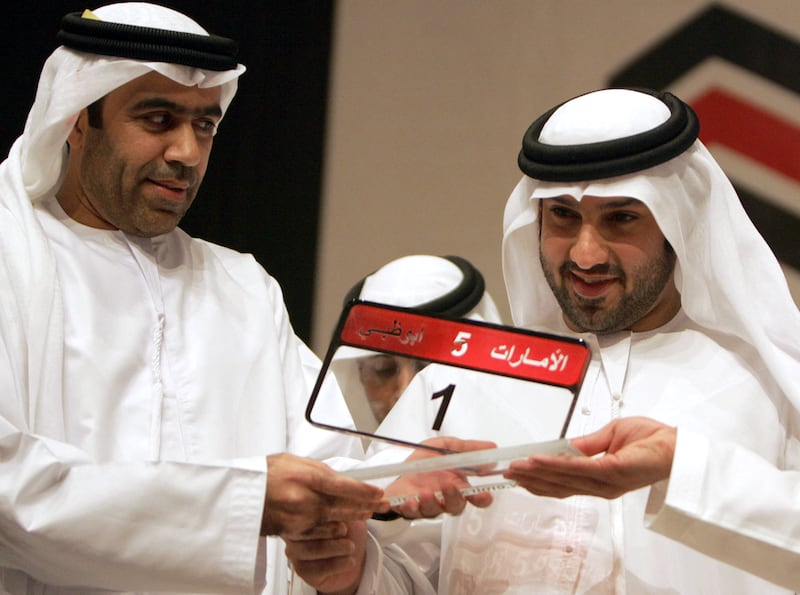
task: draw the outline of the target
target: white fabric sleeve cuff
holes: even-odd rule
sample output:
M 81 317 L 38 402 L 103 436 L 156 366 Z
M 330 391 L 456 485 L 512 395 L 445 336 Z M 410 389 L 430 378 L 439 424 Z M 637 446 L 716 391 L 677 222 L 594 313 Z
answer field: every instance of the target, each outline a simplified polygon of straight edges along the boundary
M 670 507 L 693 509 L 694 505 L 702 496 L 709 455 L 709 442 L 705 436 L 678 428 L 670 478 L 653 484 L 645 510 L 645 523 L 648 528 L 664 533 L 666 523 L 670 525 L 669 534 L 680 532 L 679 526 L 683 519 L 681 516 L 675 517 L 668 514 Z
M 356 595 L 436 595 L 435 590 L 428 579 L 402 549 L 393 544 L 382 548 L 377 539 L 370 530 L 368 536 L 365 566 L 360 586 Z

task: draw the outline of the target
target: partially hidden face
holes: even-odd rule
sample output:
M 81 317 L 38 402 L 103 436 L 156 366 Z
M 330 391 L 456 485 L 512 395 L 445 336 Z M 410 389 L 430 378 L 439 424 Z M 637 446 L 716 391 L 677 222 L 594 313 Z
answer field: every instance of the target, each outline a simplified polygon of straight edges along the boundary
M 540 260 L 546 278 L 564 314 L 565 320 L 572 330 L 605 334 L 624 330 L 643 331 L 657 328 L 671 319 L 680 308 L 680 296 L 674 284 L 675 254 L 664 237 L 649 209 L 641 201 L 626 197 L 597 197 L 585 196 L 579 201 L 569 195 L 540 200 L 539 205 Z
M 384 419 L 402 393 L 422 366 L 420 361 L 400 356 L 382 354 L 358 359 L 358 368 L 359 378 L 366 394 L 372 412 L 378 422 Z
M 101 104 L 101 123 L 99 127 L 89 125 L 87 111 L 82 112 L 69 138 L 71 159 L 77 159 L 77 181 L 61 190 L 74 194 L 68 200 L 77 205 L 73 218 L 92 227 L 121 230 L 134 235 L 149 237 L 165 233 L 173 229 L 190 207 L 206 171 L 216 127 L 221 117 L 220 87 L 204 88 L 183 86 L 153 71 L 116 89 L 104 97 Z

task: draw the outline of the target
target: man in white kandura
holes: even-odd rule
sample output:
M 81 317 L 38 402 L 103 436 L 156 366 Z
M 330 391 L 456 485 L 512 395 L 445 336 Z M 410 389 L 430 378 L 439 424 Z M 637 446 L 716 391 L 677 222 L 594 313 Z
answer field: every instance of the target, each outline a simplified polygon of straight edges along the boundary
M 251 257 L 190 237 L 176 227 L 192 202 L 205 172 L 215 132 L 234 95 L 244 67 L 236 63 L 236 43 L 210 34 L 181 13 L 150 4 L 125 2 L 67 16 L 62 23 L 59 46 L 47 60 L 24 131 L 0 167 L 0 480 L 0 591 L 16 594 L 117 591 L 286 593 L 289 582 L 283 542 L 272 536 L 319 527 L 342 536 L 347 522 L 364 520 L 375 510 L 388 508 L 379 489 L 342 477 L 317 459 L 360 455 L 359 442 L 310 427 L 302 417 L 318 361 L 292 331 L 279 286 Z M 348 423 L 347 411 L 339 396 L 335 418 Z

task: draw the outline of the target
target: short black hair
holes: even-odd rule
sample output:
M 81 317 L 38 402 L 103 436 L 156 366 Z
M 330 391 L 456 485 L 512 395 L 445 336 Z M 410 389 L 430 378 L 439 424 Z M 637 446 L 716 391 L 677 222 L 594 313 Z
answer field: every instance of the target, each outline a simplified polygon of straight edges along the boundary
M 102 128 L 103 123 L 102 120 L 102 109 L 103 97 L 91 103 L 87 108 L 88 122 L 91 127 L 96 128 Z

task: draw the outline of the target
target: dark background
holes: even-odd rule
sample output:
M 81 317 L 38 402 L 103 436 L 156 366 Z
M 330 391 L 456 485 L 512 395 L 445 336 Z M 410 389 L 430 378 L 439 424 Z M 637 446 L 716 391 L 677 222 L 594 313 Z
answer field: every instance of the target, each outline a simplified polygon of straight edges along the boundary
M 334 3 L 330 1 L 293 0 L 289 2 L 228 0 L 199 1 L 157 1 L 192 17 L 213 34 L 235 38 L 240 44 L 239 59 L 249 70 L 240 78 L 238 92 L 218 132 L 207 174 L 198 198 L 180 226 L 191 234 L 253 255 L 281 284 L 296 332 L 307 342 L 310 336 L 330 50 Z M 101 0 L 97 5 L 62 1 L 15 3 L 6 8 L 0 25 L 7 87 L 2 96 L 3 117 L 0 121 L 0 149 L 3 159 L 15 138 L 21 134 L 43 63 L 55 46 L 54 39 L 63 14 L 107 4 Z

